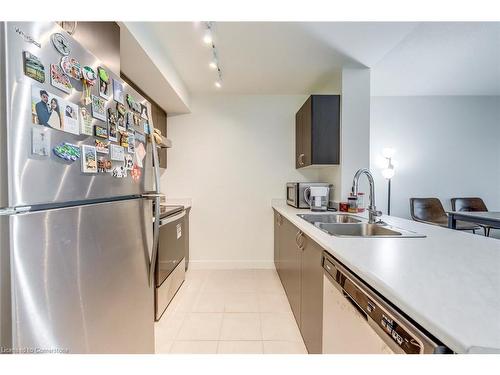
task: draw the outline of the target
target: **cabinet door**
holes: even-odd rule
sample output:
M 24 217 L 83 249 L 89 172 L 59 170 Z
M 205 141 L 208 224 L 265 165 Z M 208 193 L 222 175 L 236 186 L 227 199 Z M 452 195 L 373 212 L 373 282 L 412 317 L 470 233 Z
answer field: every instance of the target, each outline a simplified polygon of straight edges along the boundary
M 280 231 L 282 222 L 282 218 L 280 214 L 278 212 L 274 212 L 274 261 L 276 270 L 279 276 L 280 274 L 280 269 L 281 267 L 280 262 Z
M 297 113 L 296 116 L 296 168 L 299 168 L 311 165 L 312 157 L 312 150 L 311 146 L 312 138 L 312 97 L 309 97 Z
M 296 227 L 287 220 L 283 218 L 283 224 L 281 225 L 280 238 L 281 279 L 293 313 L 298 325 L 300 325 L 300 289 L 301 285 L 300 281 L 301 253 L 296 243 L 296 237 L 300 231 Z
M 322 259 L 323 249 L 316 243 L 306 236 L 302 235 L 298 240 L 299 244 L 302 249 L 301 260 L 301 319 L 300 328 L 302 336 L 309 353 L 322 353 L 322 331 L 323 309 L 323 276 Z

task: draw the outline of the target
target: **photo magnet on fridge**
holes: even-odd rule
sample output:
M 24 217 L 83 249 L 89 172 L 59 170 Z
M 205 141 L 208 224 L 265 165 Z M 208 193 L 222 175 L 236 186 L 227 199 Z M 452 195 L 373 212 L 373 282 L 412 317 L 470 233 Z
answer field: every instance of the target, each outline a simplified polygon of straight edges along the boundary
M 32 120 L 34 124 L 46 126 L 55 129 L 75 134 L 79 134 L 78 112 L 78 106 L 55 95 L 36 85 L 32 85 L 31 96 Z
M 44 66 L 40 59 L 36 56 L 27 51 L 24 51 L 23 54 L 24 74 L 29 77 L 41 83 L 45 83 L 45 71 Z
M 106 115 L 106 111 L 105 106 L 106 104 L 104 100 L 98 96 L 92 95 L 92 101 L 91 105 L 92 111 L 92 117 L 93 117 L 102 121 L 106 121 L 107 120 Z
M 127 131 L 121 131 L 119 132 L 120 138 L 120 145 L 126 149 L 128 150 L 129 145 L 128 140 L 129 142 L 128 133 Z
M 46 128 L 42 127 L 32 127 L 32 154 L 42 156 L 48 156 L 50 148 L 50 132 Z
M 96 149 L 94 146 L 88 145 L 82 145 L 82 152 L 81 150 L 82 158 L 82 165 L 81 165 L 83 174 L 84 173 L 97 173 L 97 160 Z
M 123 147 L 118 145 L 110 144 L 110 159 L 112 160 L 124 162 L 124 157 L 125 155 Z
M 97 72 L 98 70 L 99 84 L 99 95 L 103 98 L 107 100 L 109 100 L 111 95 L 111 79 L 105 69 L 101 67 L 98 67 Z
M 113 83 L 113 99 L 117 102 L 123 105 L 124 105 L 125 102 L 123 86 L 122 82 L 114 78 Z
M 135 136 L 134 132 L 128 132 L 128 147 L 127 152 L 131 154 L 134 154 L 135 152 Z
M 110 141 L 118 142 L 118 134 L 117 123 L 116 112 L 110 108 L 108 108 L 108 128 L 109 132 L 108 137 Z
M 124 158 L 124 166 L 126 170 L 131 170 L 133 167 L 133 159 L 132 155 L 128 155 L 127 153 Z
M 141 105 L 141 117 L 146 120 L 149 120 L 148 109 L 146 105 L 142 104 Z
M 80 133 L 84 135 L 88 135 L 91 136 L 95 133 L 93 133 L 92 121 L 92 117 L 88 109 L 84 107 L 80 107 Z
M 68 76 L 63 72 L 60 66 L 55 64 L 50 64 L 50 79 L 51 85 L 64 92 L 70 94 L 73 87 Z

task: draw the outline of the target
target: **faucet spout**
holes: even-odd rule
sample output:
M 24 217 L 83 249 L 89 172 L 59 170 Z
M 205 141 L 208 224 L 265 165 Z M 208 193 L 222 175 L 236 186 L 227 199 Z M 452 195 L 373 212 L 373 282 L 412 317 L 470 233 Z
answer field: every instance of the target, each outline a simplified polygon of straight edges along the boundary
M 369 205 L 368 209 L 369 215 L 369 223 L 373 225 L 376 221 L 376 217 L 383 215 L 381 212 L 376 210 L 375 201 L 375 193 L 374 180 L 372 175 L 368 168 L 363 168 L 358 170 L 355 174 L 353 179 L 352 190 L 352 194 L 356 196 L 358 195 L 358 191 L 359 179 L 363 173 L 367 177 L 369 184 Z

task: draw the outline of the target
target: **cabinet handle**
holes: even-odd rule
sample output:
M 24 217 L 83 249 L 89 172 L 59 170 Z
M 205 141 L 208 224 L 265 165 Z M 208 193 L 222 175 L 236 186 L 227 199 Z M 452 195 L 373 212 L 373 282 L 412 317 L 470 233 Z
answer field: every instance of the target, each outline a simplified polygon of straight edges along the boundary
M 304 155 L 303 153 L 299 155 L 298 158 L 298 163 L 300 166 L 304 166 L 305 164 L 303 158 L 304 160 L 305 154 Z
M 306 240 L 302 232 L 301 231 L 299 238 L 298 237 L 299 242 L 298 246 L 301 251 L 303 251 L 305 247 L 305 242 Z M 300 241 L 301 240 L 303 241 Z
M 282 217 L 278 212 L 277 214 L 277 218 L 276 216 L 277 223 L 280 227 L 282 224 Z
M 295 240 L 297 247 L 299 247 L 298 239 L 301 234 L 301 231 L 299 231 L 296 233 Z

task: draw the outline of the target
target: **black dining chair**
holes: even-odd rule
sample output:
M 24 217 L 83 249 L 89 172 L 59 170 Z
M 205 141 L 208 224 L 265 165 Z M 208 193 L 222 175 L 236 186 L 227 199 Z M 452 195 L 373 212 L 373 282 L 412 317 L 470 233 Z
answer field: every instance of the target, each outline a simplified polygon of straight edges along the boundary
M 413 220 L 420 222 L 443 227 L 448 227 L 448 217 L 442 205 L 441 201 L 437 198 L 410 198 L 410 213 Z M 456 230 L 471 230 L 473 233 L 480 228 L 479 226 L 461 221 L 457 221 Z
M 484 212 L 488 211 L 487 207 L 482 199 L 477 197 L 465 197 L 461 198 L 452 198 L 451 201 L 452 211 L 469 211 Z M 491 229 L 500 229 L 500 227 L 493 226 L 489 225 L 477 224 L 484 229 L 485 236 L 489 237 Z

